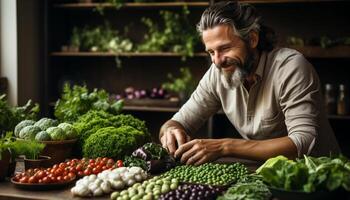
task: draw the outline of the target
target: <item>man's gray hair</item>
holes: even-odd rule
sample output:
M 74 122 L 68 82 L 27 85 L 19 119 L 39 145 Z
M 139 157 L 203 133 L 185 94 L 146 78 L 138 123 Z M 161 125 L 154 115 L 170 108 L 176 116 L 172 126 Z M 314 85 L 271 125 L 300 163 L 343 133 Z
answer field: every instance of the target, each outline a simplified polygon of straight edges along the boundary
M 261 40 L 260 50 L 271 50 L 276 37 L 270 38 L 266 38 L 266 34 L 265 29 L 268 27 L 261 25 L 260 18 L 257 13 L 256 9 L 252 6 L 248 4 L 241 4 L 236 1 L 223 1 L 214 4 L 208 8 L 204 11 L 198 24 L 197 25 L 197 31 L 202 35 L 203 31 L 214 28 L 215 26 L 222 25 L 228 25 L 233 28 L 234 33 L 245 41 L 248 41 L 250 31 L 256 31 L 259 35 Z M 269 48 L 266 48 L 266 43 L 268 44 Z M 262 44 L 264 48 L 261 48 Z M 268 41 L 264 40 L 268 39 Z M 259 50 L 259 44 L 258 47 Z

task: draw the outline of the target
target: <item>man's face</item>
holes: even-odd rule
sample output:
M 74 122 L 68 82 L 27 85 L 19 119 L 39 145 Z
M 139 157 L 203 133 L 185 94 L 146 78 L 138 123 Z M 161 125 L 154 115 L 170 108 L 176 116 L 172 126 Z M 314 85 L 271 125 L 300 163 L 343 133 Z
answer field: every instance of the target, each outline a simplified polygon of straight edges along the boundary
M 215 65 L 220 70 L 221 74 L 221 79 L 223 83 L 226 88 L 234 88 L 242 84 L 244 79 L 251 73 L 253 66 L 253 59 L 254 55 L 252 51 L 248 45 L 239 37 L 234 34 L 232 28 L 226 25 L 220 25 L 210 29 L 203 31 L 203 41 L 207 51 L 210 55 L 212 61 Z

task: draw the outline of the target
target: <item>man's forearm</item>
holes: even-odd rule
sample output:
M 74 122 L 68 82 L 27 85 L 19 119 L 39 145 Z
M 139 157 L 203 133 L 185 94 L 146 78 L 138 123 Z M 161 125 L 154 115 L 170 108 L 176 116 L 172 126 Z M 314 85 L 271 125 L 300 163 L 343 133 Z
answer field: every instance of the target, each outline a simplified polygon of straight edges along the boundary
M 223 145 L 224 147 L 223 156 L 229 156 L 238 157 L 255 160 L 261 160 L 263 161 L 269 158 L 274 157 L 278 155 L 283 155 L 289 158 L 293 159 L 297 157 L 297 149 L 295 145 L 289 137 L 285 136 L 285 137 L 278 138 L 265 140 L 255 140 L 233 139 L 223 139 Z

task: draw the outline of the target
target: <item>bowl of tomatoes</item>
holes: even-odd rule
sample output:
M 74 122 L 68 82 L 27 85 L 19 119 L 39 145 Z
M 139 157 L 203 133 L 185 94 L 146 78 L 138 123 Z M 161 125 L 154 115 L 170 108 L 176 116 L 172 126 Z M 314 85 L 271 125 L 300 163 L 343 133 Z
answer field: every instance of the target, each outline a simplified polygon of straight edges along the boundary
M 45 190 L 58 189 L 66 186 L 69 185 L 75 181 L 76 177 L 74 173 L 63 171 L 59 168 L 55 169 L 50 168 L 44 169 L 37 168 L 33 169 L 29 169 L 24 172 L 20 173 L 17 173 L 13 178 L 12 176 L 11 181 L 17 188 L 31 190 Z

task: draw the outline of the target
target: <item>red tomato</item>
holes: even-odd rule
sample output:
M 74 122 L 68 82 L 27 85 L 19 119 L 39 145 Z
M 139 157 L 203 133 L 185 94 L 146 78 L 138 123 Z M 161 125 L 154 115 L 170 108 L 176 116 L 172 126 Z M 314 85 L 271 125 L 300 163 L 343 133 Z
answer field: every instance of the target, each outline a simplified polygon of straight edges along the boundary
M 84 171 L 84 175 L 86 175 L 84 176 L 91 175 L 91 169 L 87 168 L 89 169 L 85 169 Z
M 71 180 L 69 176 L 67 175 L 65 176 L 63 176 L 63 181 L 66 182 L 70 181 Z
M 111 167 L 103 166 L 102 167 L 101 171 L 103 171 L 110 168 Z
M 57 178 L 55 176 L 51 176 L 50 178 L 50 182 L 55 183 L 53 182 L 57 182 Z
M 107 164 L 112 164 L 113 165 L 114 164 L 114 160 L 112 159 L 108 159 L 107 162 Z
M 56 169 L 60 166 L 56 164 L 54 165 L 53 166 L 53 167 L 51 168 Z
M 45 177 L 42 179 L 43 183 L 47 183 L 45 184 L 50 183 L 51 179 L 52 178 L 46 177 Z
M 59 168 L 64 168 L 62 169 L 66 168 L 67 165 L 64 163 L 60 163 L 59 166 Z
M 29 177 L 27 176 L 22 177 L 19 181 L 21 183 L 28 183 L 28 181 Z
M 83 171 L 79 171 L 78 170 L 77 175 L 80 177 L 84 176 L 84 172 Z
M 94 168 L 96 166 L 95 163 L 89 163 L 88 168 Z
M 76 174 L 77 172 L 76 168 L 72 167 L 71 167 L 69 171 L 70 172 Z
M 78 164 L 75 169 L 77 170 L 75 171 L 82 171 L 83 169 L 83 165 L 82 164 Z
M 95 160 L 93 159 L 89 159 L 89 163 L 95 163 Z
M 32 176 L 28 179 L 28 183 L 37 183 L 38 181 L 37 177 L 33 176 Z
M 63 176 L 57 176 L 57 182 L 63 182 Z
M 117 167 L 123 167 L 123 161 L 122 160 L 118 160 L 117 163 Z
M 40 179 L 42 179 L 45 175 L 46 177 L 46 173 L 44 171 L 40 171 L 36 173 L 37 178 Z
M 68 172 L 68 176 L 71 180 L 72 179 L 75 177 L 75 174 L 70 172 L 69 174 Z
M 26 173 L 31 175 L 32 173 L 33 175 L 34 170 L 32 169 L 28 169 L 26 172 Z
M 55 176 L 59 176 L 63 174 L 63 170 L 59 168 L 55 170 L 54 173 Z
M 44 180 L 40 179 L 39 178 L 38 183 L 43 183 L 43 181 Z
M 100 169 L 99 171 L 96 167 L 92 169 L 92 173 L 97 175 L 100 171 Z

